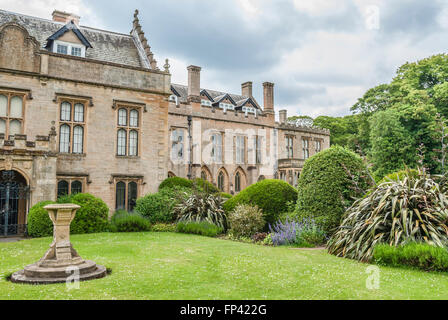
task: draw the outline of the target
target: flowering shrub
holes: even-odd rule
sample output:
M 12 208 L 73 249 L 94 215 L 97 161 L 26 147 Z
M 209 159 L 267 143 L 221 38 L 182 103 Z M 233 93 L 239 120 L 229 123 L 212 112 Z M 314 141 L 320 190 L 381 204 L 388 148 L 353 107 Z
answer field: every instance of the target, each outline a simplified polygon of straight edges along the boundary
M 263 212 L 257 206 L 245 205 L 237 205 L 235 209 L 231 212 L 228 217 L 228 221 L 230 226 L 230 232 L 236 237 L 246 237 L 250 238 L 262 230 L 265 225 L 265 221 L 263 218 Z
M 314 247 L 325 243 L 326 235 L 322 227 L 315 223 L 314 219 L 304 219 L 300 221 L 287 219 L 285 222 L 279 221 L 272 226 L 270 224 L 271 237 L 272 241 L 275 246 L 286 245 L 293 245 L 303 247 Z

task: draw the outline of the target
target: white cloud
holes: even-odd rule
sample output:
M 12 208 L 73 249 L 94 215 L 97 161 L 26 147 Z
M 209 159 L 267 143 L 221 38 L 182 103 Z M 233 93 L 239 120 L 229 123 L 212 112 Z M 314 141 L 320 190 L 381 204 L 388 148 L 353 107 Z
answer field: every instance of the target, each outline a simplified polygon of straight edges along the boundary
M 295 9 L 301 12 L 305 12 L 312 16 L 334 13 L 339 11 L 345 7 L 346 3 L 342 1 L 326 0 L 295 0 L 293 1 Z
M 84 0 L 31 0 L 0 0 L 0 7 L 1 9 L 37 17 L 48 19 L 52 19 L 51 15 L 54 10 L 58 10 L 76 14 L 81 17 L 80 24 L 94 27 L 103 28 L 104 25 L 92 9 L 86 4 Z

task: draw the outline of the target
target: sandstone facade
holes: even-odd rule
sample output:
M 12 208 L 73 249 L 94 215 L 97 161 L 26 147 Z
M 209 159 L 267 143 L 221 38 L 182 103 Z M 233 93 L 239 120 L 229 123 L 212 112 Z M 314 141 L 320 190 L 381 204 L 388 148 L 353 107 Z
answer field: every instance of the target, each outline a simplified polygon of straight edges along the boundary
M 157 190 L 159 184 L 168 176 L 203 177 L 220 187 L 224 192 L 234 193 L 263 178 L 282 178 L 294 185 L 306 157 L 329 147 L 329 132 L 289 123 L 284 112 L 280 122 L 275 122 L 274 95 L 274 84 L 264 83 L 264 109 L 252 96 L 252 86 L 250 82 L 243 84 L 241 96 L 201 89 L 200 82 L 201 68 L 193 66 L 188 68 L 189 77 L 188 86 L 172 84 L 168 59 L 161 71 L 142 30 L 136 12 L 132 32 L 128 35 L 79 26 L 79 17 L 55 10 L 53 21 L 0 11 L 0 171 L 13 171 L 29 189 L 26 205 L 20 210 L 18 221 L 25 224 L 27 208 L 42 200 L 55 200 L 60 193 L 88 192 L 102 198 L 113 212 L 118 208 L 132 210 L 137 197 Z M 289 142 L 285 137 L 291 137 L 293 153 L 288 153 Z M 306 152 L 302 141 L 309 141 Z

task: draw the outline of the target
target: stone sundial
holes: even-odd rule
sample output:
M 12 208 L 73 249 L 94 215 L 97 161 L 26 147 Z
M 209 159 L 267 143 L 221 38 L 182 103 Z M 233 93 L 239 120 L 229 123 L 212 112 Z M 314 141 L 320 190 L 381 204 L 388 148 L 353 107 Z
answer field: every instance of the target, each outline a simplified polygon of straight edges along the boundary
M 101 278 L 106 276 L 106 267 L 97 265 L 92 261 L 82 259 L 72 245 L 70 241 L 70 225 L 74 218 L 80 206 L 72 204 L 56 204 L 43 207 L 48 211 L 54 226 L 53 242 L 43 258 L 36 263 L 28 266 L 12 275 L 11 281 L 15 283 L 42 284 L 62 283 L 66 282 L 68 277 L 71 276 L 74 270 L 78 271 L 79 281 L 83 281 Z

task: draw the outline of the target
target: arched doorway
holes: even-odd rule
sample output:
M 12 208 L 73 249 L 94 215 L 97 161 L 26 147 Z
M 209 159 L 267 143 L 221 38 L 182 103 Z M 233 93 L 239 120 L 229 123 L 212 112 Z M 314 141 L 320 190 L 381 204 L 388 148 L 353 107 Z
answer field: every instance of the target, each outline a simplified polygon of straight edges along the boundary
M 26 214 L 28 210 L 29 198 L 29 188 L 27 185 L 26 179 L 17 171 L 0 171 L 0 236 L 9 236 L 25 234 L 26 228 Z

